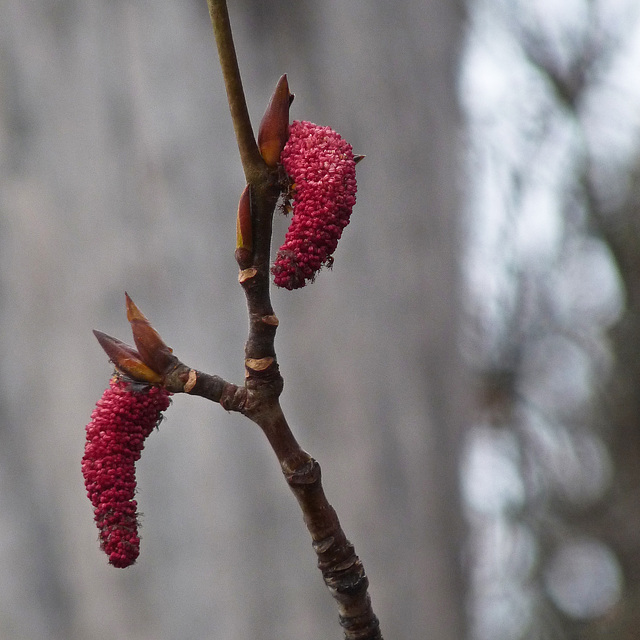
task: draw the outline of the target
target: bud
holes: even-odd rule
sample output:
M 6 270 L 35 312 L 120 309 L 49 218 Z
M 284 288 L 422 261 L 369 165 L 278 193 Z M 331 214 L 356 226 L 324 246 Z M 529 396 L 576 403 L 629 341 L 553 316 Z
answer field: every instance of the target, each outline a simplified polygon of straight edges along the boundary
M 137 350 L 144 363 L 154 371 L 161 375 L 166 374 L 170 368 L 174 365 L 176 360 L 172 353 L 172 349 L 166 345 L 158 333 L 152 326 L 148 320 L 135 304 L 128 294 L 125 291 L 127 314 L 127 318 L 131 325 L 133 335 Z
M 124 568 L 134 563 L 139 554 L 139 546 L 137 502 L 134 498 L 136 488 L 135 463 L 140 457 L 145 440 L 160 420 L 162 411 L 166 410 L 170 404 L 169 393 L 162 388 L 145 386 L 141 389 L 114 376 L 92 413 L 90 422 L 86 427 L 86 438 L 85 451 L 82 460 L 82 471 L 88 496 L 94 508 L 94 518 L 99 531 L 100 546 L 109 557 L 109 563 L 118 568 Z
M 237 230 L 237 245 L 235 255 L 238 263 L 241 269 L 245 269 L 251 265 L 253 256 L 252 249 L 252 223 L 251 200 L 251 189 L 248 183 L 242 193 L 238 206 L 236 232 Z
M 289 128 L 289 138 L 282 152 L 281 161 L 292 183 L 293 205 L 293 216 L 283 244 L 278 252 L 272 271 L 276 285 L 290 290 L 303 287 L 307 281 L 312 281 L 322 266 L 332 264 L 332 257 L 344 228 L 348 225 L 357 192 L 354 156 L 351 145 L 329 127 L 322 127 L 309 122 L 294 121 Z
M 294 96 L 289 91 L 287 78 L 286 74 L 281 77 L 271 98 L 260 125 L 258 136 L 258 146 L 265 163 L 271 168 L 275 168 L 279 162 L 282 151 L 288 138 L 289 108 Z
M 133 380 L 150 384 L 157 384 L 162 382 L 162 376 L 144 363 L 140 354 L 134 348 L 119 340 L 94 329 L 94 334 L 111 361 L 119 371 L 129 377 Z

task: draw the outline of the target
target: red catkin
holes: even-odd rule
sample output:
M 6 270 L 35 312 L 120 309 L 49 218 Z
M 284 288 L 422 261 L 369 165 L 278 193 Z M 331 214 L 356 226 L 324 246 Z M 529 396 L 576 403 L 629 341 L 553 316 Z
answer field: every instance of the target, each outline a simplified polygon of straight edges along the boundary
M 354 159 L 351 145 L 332 129 L 304 121 L 294 121 L 289 128 L 289 137 L 281 156 L 281 161 L 287 174 L 293 182 L 293 216 L 283 244 L 279 249 L 272 271 L 275 285 L 291 290 L 305 286 L 307 281 L 312 281 L 321 267 L 332 263 L 332 257 L 344 228 L 348 225 L 357 190 Z
M 118 568 L 124 568 L 134 563 L 139 554 L 139 546 L 137 502 L 134 498 L 136 488 L 135 463 L 140 457 L 145 440 L 159 421 L 161 414 L 170 404 L 169 393 L 160 387 L 147 387 L 137 391 L 133 385 L 114 377 L 93 411 L 90 422 L 86 427 L 85 452 L 82 461 L 82 471 L 88 496 L 94 508 L 95 521 L 99 530 L 99 538 L 101 547 L 109 557 L 109 563 Z

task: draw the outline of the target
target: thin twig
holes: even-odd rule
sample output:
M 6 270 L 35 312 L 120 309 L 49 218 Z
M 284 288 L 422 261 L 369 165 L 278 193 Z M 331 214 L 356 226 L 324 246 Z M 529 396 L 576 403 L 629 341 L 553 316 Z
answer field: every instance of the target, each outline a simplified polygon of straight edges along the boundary
M 233 123 L 245 176 L 248 183 L 254 183 L 266 172 L 266 166 L 260 155 L 250 120 L 237 60 L 232 34 L 226 0 L 207 0 L 216 42 Z

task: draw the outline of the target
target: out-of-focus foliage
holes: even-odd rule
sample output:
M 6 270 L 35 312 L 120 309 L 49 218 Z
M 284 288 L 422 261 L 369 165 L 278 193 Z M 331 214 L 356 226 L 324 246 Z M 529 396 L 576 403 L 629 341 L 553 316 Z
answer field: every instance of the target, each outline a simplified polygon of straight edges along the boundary
M 468 439 L 463 479 L 471 535 L 473 638 L 499 640 L 523 638 L 636 638 L 639 627 L 640 559 L 638 540 L 640 469 L 640 378 L 635 354 L 639 353 L 640 209 L 637 168 L 640 164 L 640 8 L 635 1 L 512 2 L 479 0 L 473 7 L 461 88 L 470 124 L 470 223 L 467 261 L 470 330 L 465 351 L 478 373 L 478 413 Z

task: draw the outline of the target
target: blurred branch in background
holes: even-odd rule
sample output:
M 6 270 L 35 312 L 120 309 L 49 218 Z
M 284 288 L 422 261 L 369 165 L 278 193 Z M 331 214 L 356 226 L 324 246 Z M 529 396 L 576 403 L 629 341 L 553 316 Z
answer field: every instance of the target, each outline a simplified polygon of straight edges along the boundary
M 472 354 L 479 371 L 479 414 L 469 440 L 467 468 L 467 502 L 473 529 L 475 638 L 570 638 L 574 639 L 635 638 L 640 624 L 640 546 L 638 542 L 640 474 L 640 295 L 640 202 L 638 192 L 640 90 L 636 81 L 639 58 L 640 13 L 636 2 L 575 2 L 570 7 L 545 3 L 505 3 L 498 0 L 476 3 L 466 63 L 466 101 L 473 131 L 479 232 L 470 248 L 471 317 L 475 323 Z

